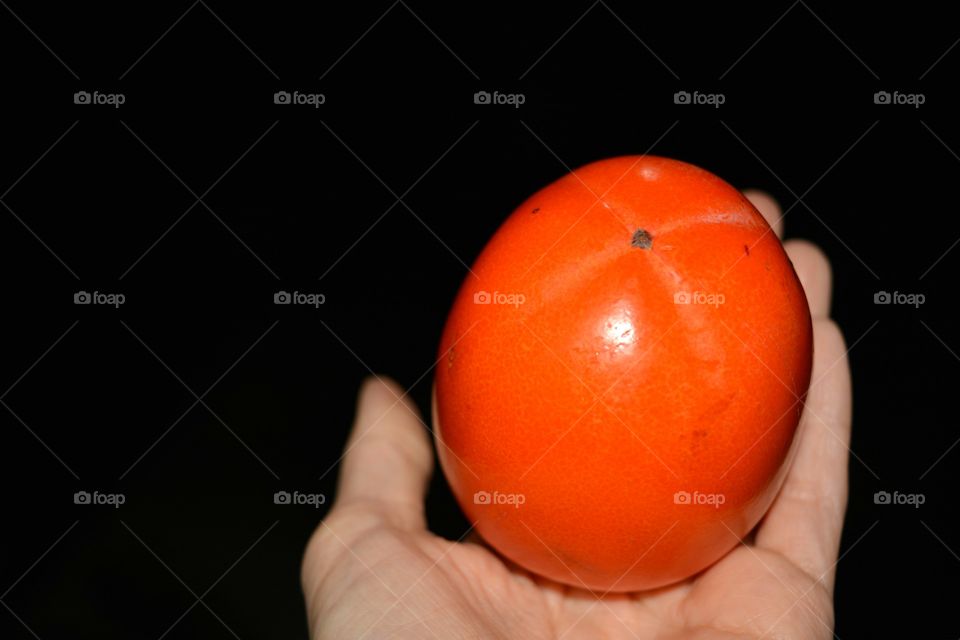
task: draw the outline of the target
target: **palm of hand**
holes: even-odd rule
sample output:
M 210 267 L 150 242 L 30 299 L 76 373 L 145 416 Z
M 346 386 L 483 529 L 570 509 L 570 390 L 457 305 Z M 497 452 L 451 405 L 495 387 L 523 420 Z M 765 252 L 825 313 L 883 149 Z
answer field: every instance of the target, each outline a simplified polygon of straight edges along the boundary
M 740 546 L 697 578 L 653 592 L 601 595 L 552 583 L 509 564 L 480 544 L 445 541 L 425 531 L 409 533 L 380 525 L 363 531 L 362 519 L 344 513 L 317 540 L 335 550 L 346 544 L 356 556 L 347 552 L 330 561 L 326 574 L 311 598 L 322 604 L 313 609 L 314 637 L 458 638 L 463 637 L 548 639 L 555 638 L 759 638 L 774 626 L 778 637 L 832 637 L 832 600 L 825 586 L 780 554 Z
M 303 577 L 312 638 L 660 638 L 722 639 L 749 638 L 833 637 L 833 578 L 847 492 L 846 473 L 850 417 L 849 382 L 843 338 L 828 316 L 830 269 L 818 249 L 804 242 L 790 242 L 785 246 L 802 280 L 814 318 L 815 356 L 813 375 L 799 429 L 796 455 L 783 489 L 754 535 L 708 569 L 682 583 L 652 591 L 627 594 L 606 594 L 564 586 L 534 575 L 501 558 L 478 541 L 447 541 L 427 531 L 422 500 L 432 467 L 432 452 L 415 410 L 395 384 L 369 382 L 361 396 L 356 428 L 345 454 L 337 504 L 311 540 L 304 560 Z M 751 196 L 776 230 L 779 215 L 776 205 L 762 195 Z

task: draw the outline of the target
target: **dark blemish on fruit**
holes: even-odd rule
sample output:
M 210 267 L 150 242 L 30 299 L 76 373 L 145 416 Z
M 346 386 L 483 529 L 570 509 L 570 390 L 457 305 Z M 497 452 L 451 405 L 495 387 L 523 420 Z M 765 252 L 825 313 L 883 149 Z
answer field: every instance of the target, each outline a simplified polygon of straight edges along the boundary
M 750 254 L 750 251 L 749 246 L 745 244 L 744 247 L 745 254 L 748 258 Z
M 540 209 L 541 208 L 537 207 L 533 209 L 531 213 L 533 214 L 537 214 L 540 210 Z
M 645 229 L 638 229 L 633 235 L 631 241 L 631 246 L 642 249 L 649 249 L 652 245 L 652 237 Z
M 694 453 L 701 451 L 709 432 L 705 429 L 697 429 L 692 431 L 691 436 L 692 436 L 688 444 L 690 451 Z
M 452 368 L 452 367 L 454 363 L 454 347 L 451 347 L 451 348 L 448 354 L 448 368 Z

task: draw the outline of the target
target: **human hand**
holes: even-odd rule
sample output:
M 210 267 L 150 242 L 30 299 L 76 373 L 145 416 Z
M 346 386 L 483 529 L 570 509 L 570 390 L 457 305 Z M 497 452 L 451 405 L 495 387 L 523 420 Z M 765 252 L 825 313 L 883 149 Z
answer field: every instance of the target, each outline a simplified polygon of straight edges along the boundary
M 814 327 L 814 358 L 811 382 L 798 430 L 795 457 L 784 485 L 767 514 L 748 538 L 712 566 L 684 582 L 644 593 L 603 593 L 561 585 L 532 574 L 497 555 L 474 536 L 454 543 L 431 534 L 425 526 L 424 499 L 433 464 L 431 443 L 418 412 L 395 383 L 376 378 L 366 381 L 360 394 L 356 422 L 343 459 L 336 502 L 309 542 L 301 569 L 311 638 L 648 638 L 710 640 L 742 638 L 833 638 L 833 581 L 848 492 L 847 472 L 851 415 L 850 378 L 843 335 L 829 317 L 831 277 L 827 258 L 811 243 L 793 240 L 784 245 L 806 292 Z M 746 193 L 778 234 L 782 232 L 781 210 L 770 197 L 758 192 Z

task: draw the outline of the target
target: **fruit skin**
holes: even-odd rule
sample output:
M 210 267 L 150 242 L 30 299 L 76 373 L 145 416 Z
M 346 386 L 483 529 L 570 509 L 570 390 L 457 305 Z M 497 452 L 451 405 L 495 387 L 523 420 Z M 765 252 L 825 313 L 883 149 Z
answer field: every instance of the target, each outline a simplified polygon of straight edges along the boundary
M 786 473 L 811 369 L 813 327 L 802 287 L 778 239 L 751 203 L 737 190 L 713 174 L 689 164 L 654 156 L 632 156 L 592 162 L 534 194 L 510 216 L 482 251 L 455 300 L 442 337 L 436 375 L 435 420 L 439 462 L 463 510 L 483 538 L 505 557 L 540 575 L 576 587 L 618 592 L 651 589 L 685 579 L 718 560 L 755 526 L 773 501 Z M 686 305 L 682 294 L 702 294 Z

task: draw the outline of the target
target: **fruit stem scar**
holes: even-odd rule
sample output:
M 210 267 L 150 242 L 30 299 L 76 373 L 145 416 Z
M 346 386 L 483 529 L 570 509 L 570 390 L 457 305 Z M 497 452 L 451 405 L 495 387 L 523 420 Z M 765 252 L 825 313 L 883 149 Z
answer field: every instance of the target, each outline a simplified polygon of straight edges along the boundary
M 652 245 L 652 237 L 645 229 L 637 229 L 633 235 L 631 241 L 631 246 L 642 249 L 649 249 Z

